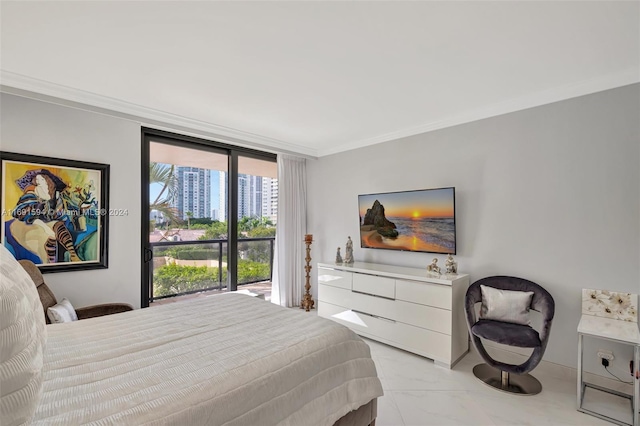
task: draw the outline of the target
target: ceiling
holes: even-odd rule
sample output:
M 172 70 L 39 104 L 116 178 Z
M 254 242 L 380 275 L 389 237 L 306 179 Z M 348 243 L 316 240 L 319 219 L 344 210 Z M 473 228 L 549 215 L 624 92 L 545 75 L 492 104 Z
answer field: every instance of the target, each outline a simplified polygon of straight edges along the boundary
M 640 81 L 640 3 L 604 1 L 530 2 L 151 2 L 1 2 L 1 85 L 44 94 L 143 117 L 142 122 L 154 120 L 193 130 L 197 134 L 214 134 L 278 152 L 293 152 L 310 156 L 321 156 Z
M 192 149 L 164 143 L 152 142 L 150 144 L 149 153 L 150 161 L 154 162 L 179 166 L 194 167 L 216 171 L 228 171 L 229 154 L 212 152 L 199 149 Z M 277 179 L 277 165 L 275 161 L 268 161 L 245 156 L 238 154 L 238 173 Z

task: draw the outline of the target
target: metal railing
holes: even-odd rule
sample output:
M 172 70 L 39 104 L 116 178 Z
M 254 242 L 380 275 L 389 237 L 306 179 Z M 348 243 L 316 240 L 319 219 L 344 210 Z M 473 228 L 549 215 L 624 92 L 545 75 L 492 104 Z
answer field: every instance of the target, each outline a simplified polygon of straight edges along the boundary
M 150 287 L 150 301 L 207 291 L 217 290 L 221 291 L 227 287 L 226 278 L 226 265 L 225 261 L 226 255 L 226 245 L 229 239 L 213 239 L 209 240 L 151 242 L 150 246 L 153 252 L 153 269 L 151 274 L 152 280 Z M 194 264 L 208 262 L 213 263 L 210 267 L 217 268 L 217 285 L 207 285 L 200 287 L 158 295 L 154 295 L 154 291 L 156 276 L 156 267 L 155 260 L 159 257 L 171 257 L 171 262 L 180 266 L 193 266 L 184 263 L 194 262 Z M 239 270 L 237 286 L 272 280 L 273 271 L 274 242 L 276 237 L 261 237 L 257 238 L 238 238 L 238 266 Z M 240 264 L 246 261 L 251 261 L 257 263 L 269 263 L 268 275 L 262 276 L 249 276 L 247 280 L 240 281 Z M 174 258 L 166 254 L 176 254 L 175 248 L 183 246 L 188 247 L 199 246 L 209 246 L 209 248 L 186 250 L 180 254 L 184 258 Z M 259 242 L 268 242 L 268 247 L 258 248 L 257 253 L 249 253 L 251 243 L 260 244 Z M 207 251 L 218 254 L 211 258 L 201 256 Z M 197 285 L 197 282 L 183 282 L 190 286 Z M 262 262 L 258 259 L 268 259 L 268 262 Z M 188 259 L 190 251 L 193 258 Z M 157 269 L 170 265 L 164 264 Z

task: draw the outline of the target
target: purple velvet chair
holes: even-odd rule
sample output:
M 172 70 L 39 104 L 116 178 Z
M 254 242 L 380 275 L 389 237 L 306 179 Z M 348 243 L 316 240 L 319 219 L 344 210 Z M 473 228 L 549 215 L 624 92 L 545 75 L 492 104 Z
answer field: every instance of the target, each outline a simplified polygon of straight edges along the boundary
M 492 276 L 477 281 L 468 288 L 465 299 L 465 308 L 468 328 L 470 333 L 472 343 L 485 362 L 474 367 L 473 371 L 474 375 L 485 383 L 497 389 L 512 393 L 530 395 L 538 394 L 543 389 L 539 381 L 528 373 L 538 365 L 542 358 L 547 345 L 555 309 L 555 305 L 552 295 L 539 285 L 526 279 L 506 276 Z M 540 312 L 542 316 L 542 328 L 538 331 L 528 325 L 524 325 L 487 319 L 477 319 L 475 305 L 482 302 L 481 285 L 503 290 L 533 292 L 530 309 Z M 533 348 L 533 352 L 524 363 L 517 365 L 510 364 L 495 360 L 486 351 L 481 339 L 484 339 L 506 345 L 524 348 Z

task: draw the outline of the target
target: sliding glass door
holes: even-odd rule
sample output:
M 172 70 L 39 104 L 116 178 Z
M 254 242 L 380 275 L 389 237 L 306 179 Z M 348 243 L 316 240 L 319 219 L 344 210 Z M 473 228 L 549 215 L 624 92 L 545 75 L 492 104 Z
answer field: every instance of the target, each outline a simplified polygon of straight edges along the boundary
M 142 230 L 142 268 L 141 303 L 143 307 L 187 297 L 196 297 L 224 291 L 236 291 L 239 285 L 269 295 L 275 233 L 275 213 L 277 209 L 277 183 L 275 155 L 234 147 L 219 143 L 144 128 L 142 142 L 142 199 L 143 207 Z
M 240 155 L 238 161 L 237 193 L 238 197 L 237 208 L 238 226 L 236 234 L 238 239 L 237 251 L 238 255 L 238 274 L 237 281 L 239 285 L 253 284 L 253 289 L 264 293 L 266 298 L 270 298 L 273 259 L 277 214 L 278 184 L 276 163 L 258 158 Z

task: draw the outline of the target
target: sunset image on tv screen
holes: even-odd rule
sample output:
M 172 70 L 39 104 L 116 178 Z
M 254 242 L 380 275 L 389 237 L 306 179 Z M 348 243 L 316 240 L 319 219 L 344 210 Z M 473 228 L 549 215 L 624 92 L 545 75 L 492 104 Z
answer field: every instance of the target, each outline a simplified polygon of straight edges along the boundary
M 449 254 L 456 254 L 455 211 L 455 188 L 448 188 L 363 195 L 359 195 L 359 204 L 361 247 L 366 248 L 377 248 Z

